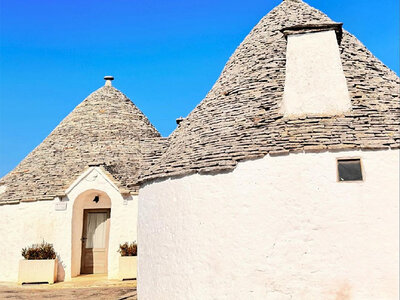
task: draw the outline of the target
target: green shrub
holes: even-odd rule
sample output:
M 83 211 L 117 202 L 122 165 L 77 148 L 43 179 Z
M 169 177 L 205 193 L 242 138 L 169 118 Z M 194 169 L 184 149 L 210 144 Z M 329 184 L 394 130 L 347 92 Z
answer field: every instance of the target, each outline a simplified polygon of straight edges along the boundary
M 22 249 L 22 253 L 21 253 L 24 258 L 28 260 L 51 259 L 55 259 L 56 258 L 56 254 L 52 244 L 48 243 L 44 241 L 40 244 L 34 244 L 28 247 Z
M 137 256 L 137 246 L 136 242 L 132 242 L 132 243 L 125 242 L 124 244 L 120 244 L 119 248 L 121 248 L 117 251 L 122 255 L 120 256 Z

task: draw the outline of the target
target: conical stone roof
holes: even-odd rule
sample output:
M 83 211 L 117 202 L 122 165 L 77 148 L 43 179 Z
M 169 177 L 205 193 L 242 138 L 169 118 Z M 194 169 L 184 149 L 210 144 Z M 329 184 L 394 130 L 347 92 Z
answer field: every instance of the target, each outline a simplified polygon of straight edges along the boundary
M 122 93 L 111 86 L 104 86 L 91 94 L 70 113 L 51 133 L 47 138 L 24 159 L 15 169 L 1 179 L 0 184 L 6 187 L 6 191 L 0 194 L 0 202 L 7 203 L 52 199 L 56 196 L 62 195 L 72 182 L 91 165 L 101 165 L 114 179 L 118 187 L 123 191 L 134 192 L 138 189 L 137 183 L 139 171 L 142 159 L 142 148 L 150 143 L 141 143 L 142 140 L 158 139 L 160 134 L 138 108 Z
M 285 118 L 280 111 L 285 81 L 286 46 L 287 42 L 281 30 L 287 27 L 302 25 L 334 23 L 326 15 L 299 0 L 285 0 L 264 17 L 253 29 L 230 58 L 217 81 L 205 98 L 189 115 L 170 136 L 168 148 L 149 169 L 143 170 L 142 181 L 156 178 L 202 172 L 211 172 L 233 169 L 239 161 L 261 157 L 267 154 L 278 155 L 306 151 L 322 151 L 344 149 L 386 149 L 399 147 L 399 123 L 400 119 L 399 100 L 399 78 L 368 51 L 364 45 L 351 34 L 344 30 L 340 46 L 341 60 L 351 100 L 352 110 L 339 116 L 316 115 L 297 118 Z

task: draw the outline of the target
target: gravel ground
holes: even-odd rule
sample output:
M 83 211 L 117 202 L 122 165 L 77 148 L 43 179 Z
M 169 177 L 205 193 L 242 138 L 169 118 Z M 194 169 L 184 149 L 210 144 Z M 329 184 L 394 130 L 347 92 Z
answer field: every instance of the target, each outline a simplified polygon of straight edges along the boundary
M 94 299 L 101 300 L 105 299 L 110 300 L 116 299 L 123 300 L 137 300 L 136 291 L 136 287 L 99 287 L 77 288 L 49 289 L 32 289 L 28 287 L 8 287 L 0 286 L 0 299 L 50 299 L 72 299 L 76 300 L 81 299 Z

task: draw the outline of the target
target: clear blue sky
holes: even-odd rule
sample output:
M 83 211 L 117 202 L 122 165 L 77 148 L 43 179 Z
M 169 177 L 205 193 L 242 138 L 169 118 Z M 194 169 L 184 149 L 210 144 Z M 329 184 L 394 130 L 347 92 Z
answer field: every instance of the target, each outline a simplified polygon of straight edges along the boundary
M 142 110 L 163 136 L 168 136 L 176 126 L 175 119 L 180 116 L 186 116 L 202 99 L 214 83 L 230 55 L 257 22 L 275 6 L 279 4 L 281 0 L 135 0 L 82 0 L 78 1 L 54 0 L 0 0 L 0 177 L 11 170 L 52 131 L 67 114 L 89 94 L 104 84 L 103 76 L 107 74 L 115 76 L 114 86 L 121 90 Z M 344 22 L 344 28 L 354 34 L 383 62 L 399 75 L 399 0 L 307 0 L 306 2 L 328 14 L 334 21 Z

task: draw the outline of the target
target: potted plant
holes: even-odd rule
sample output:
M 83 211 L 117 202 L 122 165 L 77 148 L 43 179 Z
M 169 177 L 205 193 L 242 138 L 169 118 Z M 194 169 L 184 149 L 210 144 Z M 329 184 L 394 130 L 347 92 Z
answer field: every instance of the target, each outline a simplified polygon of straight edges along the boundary
M 124 244 L 120 244 L 119 249 L 118 251 L 121 255 L 119 259 L 119 277 L 121 280 L 128 279 L 136 279 L 137 277 L 137 246 L 136 242 L 132 242 L 132 243 L 125 242 Z
M 22 256 L 26 259 L 20 260 L 19 266 L 18 281 L 19 284 L 26 283 L 32 283 L 47 282 L 52 285 L 57 279 L 57 265 L 58 265 L 55 251 L 52 244 L 47 243 L 44 241 L 40 244 L 34 244 L 28 247 L 22 249 Z

